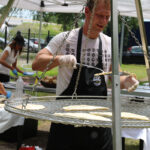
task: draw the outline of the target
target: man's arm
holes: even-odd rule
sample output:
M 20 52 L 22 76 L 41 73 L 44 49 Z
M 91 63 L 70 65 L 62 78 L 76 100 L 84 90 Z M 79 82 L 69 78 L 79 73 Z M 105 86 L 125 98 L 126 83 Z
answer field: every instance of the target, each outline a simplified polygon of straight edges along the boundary
M 139 81 L 137 80 L 135 76 L 129 75 L 123 75 L 125 76 L 120 76 L 120 88 L 122 89 L 126 89 L 130 92 L 134 91 L 137 87 L 139 85 Z M 119 70 L 121 73 L 121 69 L 119 65 Z M 112 66 L 111 65 L 110 70 L 112 70 Z
M 56 55 L 55 57 L 48 51 L 49 50 L 45 48 L 43 49 L 39 52 L 35 58 L 34 62 L 33 60 L 32 69 L 35 70 L 44 71 L 46 69 L 47 65 L 51 60 L 52 62 L 52 63 L 48 68 L 47 70 L 49 70 L 59 65 L 64 66 L 65 66 L 71 69 L 76 68 L 76 63 L 77 63 L 76 59 L 74 55 Z
M 58 60 L 59 56 L 53 57 L 53 55 L 45 48 L 41 50 L 40 50 L 36 56 L 32 64 L 32 69 L 38 71 L 44 71 L 46 68 L 49 62 L 52 61 L 52 63 L 49 67 L 48 70 L 49 70 L 59 65 L 59 61 Z

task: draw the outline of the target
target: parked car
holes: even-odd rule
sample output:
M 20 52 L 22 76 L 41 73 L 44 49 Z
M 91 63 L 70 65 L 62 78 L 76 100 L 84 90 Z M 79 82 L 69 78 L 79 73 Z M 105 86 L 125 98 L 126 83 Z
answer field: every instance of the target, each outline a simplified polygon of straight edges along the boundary
M 38 45 L 39 43 L 39 39 L 37 38 L 30 38 L 30 39 L 34 44 Z M 47 46 L 45 44 L 45 40 L 44 39 L 40 39 L 40 44 L 42 49 L 44 46 Z
M 38 50 L 38 45 L 33 43 L 30 39 L 29 44 L 29 51 L 32 52 L 37 52 Z M 28 39 L 25 39 L 24 37 L 25 43 L 25 48 L 27 51 L 28 45 Z
M 142 47 L 137 46 L 134 46 L 130 47 L 126 50 L 128 51 L 123 52 L 122 63 L 127 64 L 145 64 L 144 55 L 142 48 Z M 150 55 L 150 46 L 148 46 L 148 49 Z
M 51 36 L 47 39 L 46 37 L 46 40 L 42 39 L 40 39 L 40 43 L 42 49 L 43 48 L 48 44 L 48 41 L 47 40 L 51 41 L 50 40 L 54 37 L 52 36 Z M 39 39 L 37 38 L 30 38 L 30 39 L 33 43 L 38 45 L 39 41 Z

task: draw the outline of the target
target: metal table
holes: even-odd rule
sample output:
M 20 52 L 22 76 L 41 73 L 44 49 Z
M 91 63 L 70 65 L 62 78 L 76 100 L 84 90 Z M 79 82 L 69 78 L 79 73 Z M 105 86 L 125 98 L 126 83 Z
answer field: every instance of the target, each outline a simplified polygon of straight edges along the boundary
M 36 86 L 35 90 L 33 91 L 38 92 L 43 92 L 52 93 L 56 93 L 56 89 L 54 88 L 46 88 L 42 86 Z M 16 82 L 10 82 L 6 83 L 3 83 L 4 87 L 7 89 L 16 89 Z M 33 85 L 25 84 L 24 85 L 24 90 L 32 91 L 33 87 Z
M 6 110 L 10 112 L 14 113 L 27 117 L 36 119 L 47 120 L 58 123 L 75 125 L 75 126 L 104 127 L 112 127 L 112 121 L 105 121 L 93 120 L 83 119 L 60 117 L 54 115 L 55 112 L 59 112 L 61 113 L 65 112 L 63 109 L 64 106 L 73 105 L 87 105 L 102 106 L 109 107 L 109 110 L 106 111 L 112 112 L 112 105 L 111 96 L 103 97 L 94 97 L 89 97 L 92 99 L 88 99 L 83 96 L 77 97 L 75 99 L 71 99 L 71 97 L 67 97 L 45 96 L 43 97 L 32 97 L 26 98 L 20 101 L 15 100 L 15 99 L 7 101 L 5 107 Z M 150 102 L 148 97 L 143 97 L 142 100 L 136 97 L 132 96 L 126 96 L 122 95 L 121 98 L 121 111 L 124 112 L 128 112 L 146 116 L 150 118 Z M 130 119 L 121 119 L 121 124 L 122 128 L 149 128 L 150 126 L 150 119 L 149 121 Z M 22 103 L 35 104 L 42 105 L 46 107 L 43 109 L 37 110 L 33 110 L 21 109 L 17 108 L 18 105 L 22 105 Z M 58 98 L 60 99 L 58 100 L 54 100 Z M 89 110 L 85 112 L 89 113 Z M 85 111 L 81 111 L 79 112 L 83 112 Z

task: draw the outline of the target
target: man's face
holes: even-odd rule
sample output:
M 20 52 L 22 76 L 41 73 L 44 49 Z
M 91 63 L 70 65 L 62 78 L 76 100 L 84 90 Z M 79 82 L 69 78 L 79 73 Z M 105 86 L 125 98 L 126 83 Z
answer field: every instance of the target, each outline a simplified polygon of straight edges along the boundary
M 93 17 L 92 26 L 91 30 L 93 30 L 90 32 L 94 32 L 98 33 L 102 31 L 102 29 L 103 31 L 106 25 L 107 25 L 111 14 L 110 7 L 106 6 L 104 3 L 100 2 L 97 4 L 97 6 L 95 10 L 94 16 Z M 89 9 L 88 15 L 87 13 L 86 18 L 89 24 L 90 21 L 90 18 L 92 17 L 90 17 L 92 13 Z

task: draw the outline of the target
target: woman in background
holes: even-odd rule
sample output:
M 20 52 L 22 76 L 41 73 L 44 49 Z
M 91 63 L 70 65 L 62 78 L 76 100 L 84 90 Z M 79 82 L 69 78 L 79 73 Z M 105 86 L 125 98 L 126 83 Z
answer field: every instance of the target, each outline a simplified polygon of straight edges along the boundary
M 8 46 L 7 45 L 3 52 L 0 58 L 0 81 L 3 82 L 9 82 L 10 80 L 10 73 L 9 75 L 10 70 L 12 71 L 14 75 L 18 75 L 18 71 L 19 72 L 25 75 L 27 73 L 22 71 L 17 67 L 17 57 L 21 54 L 24 44 L 24 38 L 20 35 L 22 34 L 17 34 L 16 36 Z

